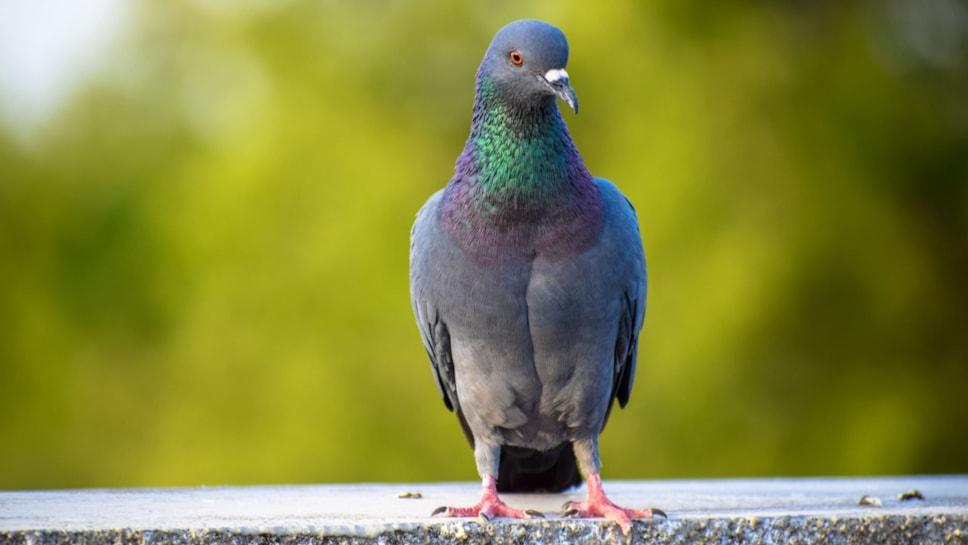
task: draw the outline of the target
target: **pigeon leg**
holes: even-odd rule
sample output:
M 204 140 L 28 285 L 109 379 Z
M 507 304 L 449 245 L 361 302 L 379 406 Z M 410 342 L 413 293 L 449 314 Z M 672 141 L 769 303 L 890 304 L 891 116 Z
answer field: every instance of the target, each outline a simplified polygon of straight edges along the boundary
M 433 511 L 432 516 L 457 517 L 479 517 L 487 521 L 495 517 L 522 518 L 541 518 L 540 513 L 512 508 L 498 498 L 495 477 L 491 475 L 484 475 L 482 484 L 483 492 L 480 501 L 475 505 L 468 507 L 451 507 L 443 506 Z
M 629 534 L 632 525 L 631 518 L 651 518 L 655 515 L 666 516 L 661 510 L 645 509 L 626 509 L 618 506 L 607 498 L 603 490 L 599 473 L 590 473 L 586 480 L 588 491 L 586 499 L 582 502 L 573 502 L 565 505 L 565 516 L 577 518 L 603 517 L 618 524 L 625 535 Z

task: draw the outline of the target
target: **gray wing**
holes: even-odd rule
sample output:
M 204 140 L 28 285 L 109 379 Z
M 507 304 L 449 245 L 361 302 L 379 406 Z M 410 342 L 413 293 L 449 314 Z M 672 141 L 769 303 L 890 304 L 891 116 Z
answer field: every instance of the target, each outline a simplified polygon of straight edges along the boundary
M 419 211 L 411 232 L 410 259 L 410 293 L 413 310 L 421 335 L 424 346 L 427 352 L 438 389 L 448 410 L 453 410 L 459 406 L 448 330 L 440 318 L 438 310 L 428 299 L 426 285 L 428 272 L 425 267 L 427 257 L 434 252 L 434 246 L 439 243 L 437 239 L 439 232 L 434 224 L 436 219 L 436 212 L 442 193 L 437 191 Z
M 638 227 L 637 215 L 633 206 L 629 200 L 619 193 L 617 188 L 606 180 L 597 179 L 604 192 L 614 191 L 621 197 L 623 209 L 618 230 L 632 258 L 632 267 L 629 275 L 625 280 L 626 285 L 623 297 L 623 304 L 619 319 L 614 358 L 614 378 L 608 411 L 605 416 L 606 423 L 611 409 L 612 401 L 617 400 L 620 407 L 624 408 L 629 400 L 634 379 L 638 352 L 639 333 L 643 325 L 647 290 L 647 281 L 644 252 Z
M 425 349 L 429 357 L 434 378 L 443 401 L 448 410 L 455 411 L 467 440 L 473 448 L 474 438 L 462 411 L 458 397 L 450 335 L 447 325 L 441 319 L 438 308 L 430 295 L 430 283 L 435 281 L 426 264 L 431 260 L 441 257 L 440 246 L 444 241 L 436 223 L 437 209 L 442 196 L 442 191 L 437 191 L 419 211 L 411 232 L 410 261 L 410 291 L 413 310 Z

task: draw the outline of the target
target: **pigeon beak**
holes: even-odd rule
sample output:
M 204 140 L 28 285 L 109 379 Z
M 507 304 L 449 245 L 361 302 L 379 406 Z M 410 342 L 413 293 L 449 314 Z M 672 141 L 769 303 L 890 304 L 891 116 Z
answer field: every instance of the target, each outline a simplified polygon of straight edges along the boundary
M 552 91 L 559 97 L 577 114 L 578 112 L 578 101 L 576 93 L 569 84 L 569 77 L 567 73 L 564 69 L 551 69 L 546 72 L 542 78 Z

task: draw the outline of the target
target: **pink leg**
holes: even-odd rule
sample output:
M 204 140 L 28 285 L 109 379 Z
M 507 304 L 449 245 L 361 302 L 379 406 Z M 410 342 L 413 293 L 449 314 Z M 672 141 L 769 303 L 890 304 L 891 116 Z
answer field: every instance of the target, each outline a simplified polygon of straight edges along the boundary
M 607 498 L 603 490 L 599 474 L 593 473 L 586 478 L 588 493 L 585 501 L 566 504 L 565 509 L 565 516 L 576 518 L 603 517 L 616 523 L 621 527 L 624 534 L 628 535 L 632 525 L 631 518 L 651 518 L 656 515 L 665 517 L 665 513 L 657 509 L 627 509 L 617 506 Z
M 522 518 L 543 518 L 542 514 L 536 511 L 511 508 L 498 498 L 496 487 L 496 478 L 490 475 L 484 475 L 482 484 L 483 492 L 480 501 L 475 505 L 468 507 L 450 507 L 444 506 L 437 508 L 431 516 L 460 517 L 480 517 L 488 521 L 495 517 Z

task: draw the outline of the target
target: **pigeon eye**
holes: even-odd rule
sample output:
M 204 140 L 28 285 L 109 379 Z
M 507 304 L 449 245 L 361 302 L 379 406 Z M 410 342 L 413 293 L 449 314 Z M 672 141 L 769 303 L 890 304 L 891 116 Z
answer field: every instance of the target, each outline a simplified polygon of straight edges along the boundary
M 514 65 L 519 65 L 523 64 L 524 60 L 523 56 L 520 52 L 516 50 L 512 50 L 509 54 L 509 58 Z

